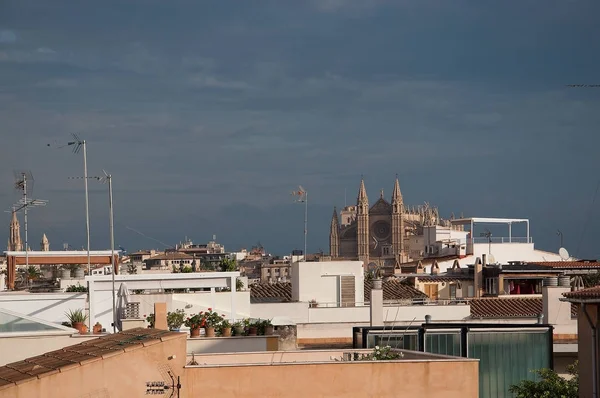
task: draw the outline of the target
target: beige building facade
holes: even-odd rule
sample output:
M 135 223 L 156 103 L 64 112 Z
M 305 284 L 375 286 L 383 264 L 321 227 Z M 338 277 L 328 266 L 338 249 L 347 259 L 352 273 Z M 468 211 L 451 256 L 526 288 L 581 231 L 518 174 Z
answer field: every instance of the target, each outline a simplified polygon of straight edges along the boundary
M 403 350 L 403 358 L 392 361 L 359 361 L 346 359 L 342 350 L 197 355 L 193 358 L 186 355 L 187 334 L 160 330 L 139 328 L 103 337 L 0 367 L 0 398 L 30 398 L 139 397 L 147 395 L 158 395 L 184 398 L 200 396 L 215 397 L 380 397 L 437 397 L 442 390 L 446 398 L 475 398 L 479 396 L 478 379 L 479 360 L 428 354 Z M 370 350 L 360 350 L 357 355 L 369 353 Z

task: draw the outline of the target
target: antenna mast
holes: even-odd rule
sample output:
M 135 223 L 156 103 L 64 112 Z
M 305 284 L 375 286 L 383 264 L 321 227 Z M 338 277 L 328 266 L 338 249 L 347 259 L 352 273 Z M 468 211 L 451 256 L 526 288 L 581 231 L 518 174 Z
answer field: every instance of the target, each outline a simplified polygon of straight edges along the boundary
M 28 243 L 28 207 L 46 206 L 47 200 L 32 199 L 28 198 L 28 194 L 31 196 L 34 180 L 30 171 L 21 171 L 19 172 L 15 172 L 15 188 L 22 192 L 22 197 L 13 207 L 12 212 L 18 212 L 23 209 L 24 215 L 24 224 L 25 246 L 26 267 L 29 268 L 29 261 L 28 254 L 29 250 Z

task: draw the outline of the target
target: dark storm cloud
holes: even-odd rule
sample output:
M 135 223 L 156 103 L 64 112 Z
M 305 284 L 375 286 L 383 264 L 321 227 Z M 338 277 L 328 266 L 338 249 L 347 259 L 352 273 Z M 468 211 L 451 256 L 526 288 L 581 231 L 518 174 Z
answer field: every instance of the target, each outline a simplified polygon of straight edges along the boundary
M 600 91 L 565 88 L 565 84 L 600 83 L 597 15 L 600 5 L 594 0 L 498 2 L 486 1 L 369 1 L 357 0 L 218 2 L 109 1 L 101 2 L 59 0 L 48 4 L 37 1 L 4 1 L 0 15 L 0 112 L 3 152 L 0 158 L 0 198 L 7 209 L 16 197 L 11 187 L 12 169 L 31 168 L 36 178 L 36 194 L 51 203 L 31 216 L 32 237 L 47 231 L 51 242 L 68 241 L 75 247 L 83 245 L 83 185 L 66 178 L 82 174 L 82 158 L 66 149 L 54 149 L 77 132 L 89 142 L 89 174 L 108 170 L 114 175 L 118 242 L 130 249 L 157 245 L 142 234 L 173 244 L 187 236 L 201 242 L 216 234 L 231 250 L 261 241 L 269 250 L 285 254 L 302 243 L 302 209 L 292 203 L 289 192 L 300 183 L 310 191 L 309 248 L 327 250 L 327 228 L 332 206 L 354 201 L 360 175 L 364 173 L 371 199 L 376 199 L 381 188 L 389 195 L 395 173 L 399 174 L 406 201 L 417 204 L 427 201 L 440 206 L 441 214 L 529 217 L 538 247 L 556 250 L 556 227 L 564 232 L 566 245 L 582 247 L 580 255 L 596 256 L 598 206 L 591 212 L 590 236 L 579 239 L 596 184 Z M 93 246 L 107 247 L 105 187 L 91 185 Z

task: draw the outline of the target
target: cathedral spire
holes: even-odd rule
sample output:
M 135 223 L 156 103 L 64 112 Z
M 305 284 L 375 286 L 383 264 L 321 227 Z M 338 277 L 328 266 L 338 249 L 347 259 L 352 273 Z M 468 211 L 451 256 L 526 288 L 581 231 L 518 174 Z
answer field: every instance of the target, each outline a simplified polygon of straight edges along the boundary
M 16 211 L 13 210 L 11 220 L 9 231 L 9 235 L 8 250 L 13 251 L 21 251 L 23 248 L 20 232 L 20 225 L 17 216 Z
M 338 216 L 337 209 L 334 205 L 334 208 L 331 223 L 331 227 L 333 228 L 334 226 L 338 227 L 339 225 L 339 220 Z
M 364 178 L 361 178 L 360 186 L 357 201 L 359 206 L 362 205 L 367 204 L 368 206 L 368 199 L 364 182 Z
M 361 178 L 361 180 L 357 202 L 357 243 L 358 259 L 363 262 L 364 266 L 366 267 L 369 261 L 370 237 L 369 228 L 370 230 L 369 217 L 369 203 L 364 182 L 364 178 Z
M 339 223 L 337 211 L 336 207 L 334 207 L 330 228 L 330 256 L 334 258 L 339 257 Z
M 397 174 L 392 195 L 392 204 L 398 203 L 402 203 L 403 201 L 402 194 L 400 188 L 399 180 Z
M 398 176 L 396 176 L 392 197 L 392 246 L 396 261 L 401 264 L 407 257 L 405 251 L 404 241 L 406 236 L 404 221 L 404 215 L 405 209 L 401 192 Z

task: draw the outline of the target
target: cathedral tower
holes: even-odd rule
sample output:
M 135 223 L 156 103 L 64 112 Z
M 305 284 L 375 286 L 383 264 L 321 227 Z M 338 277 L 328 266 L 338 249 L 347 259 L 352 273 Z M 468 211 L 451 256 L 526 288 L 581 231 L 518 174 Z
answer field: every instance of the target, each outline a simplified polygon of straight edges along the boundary
M 369 259 L 369 220 L 369 203 L 364 183 L 364 179 L 361 180 L 357 202 L 357 239 L 358 259 L 368 265 Z
M 400 188 L 398 177 L 396 176 L 392 197 L 392 249 L 398 263 L 404 262 L 405 253 L 404 252 L 404 208 L 403 199 Z
M 339 257 L 339 221 L 337 211 L 334 206 L 333 214 L 330 227 L 330 255 L 333 259 Z
M 13 211 L 10 226 L 9 233 L 9 237 L 7 251 L 22 251 L 23 249 L 20 232 L 20 225 L 15 211 Z

